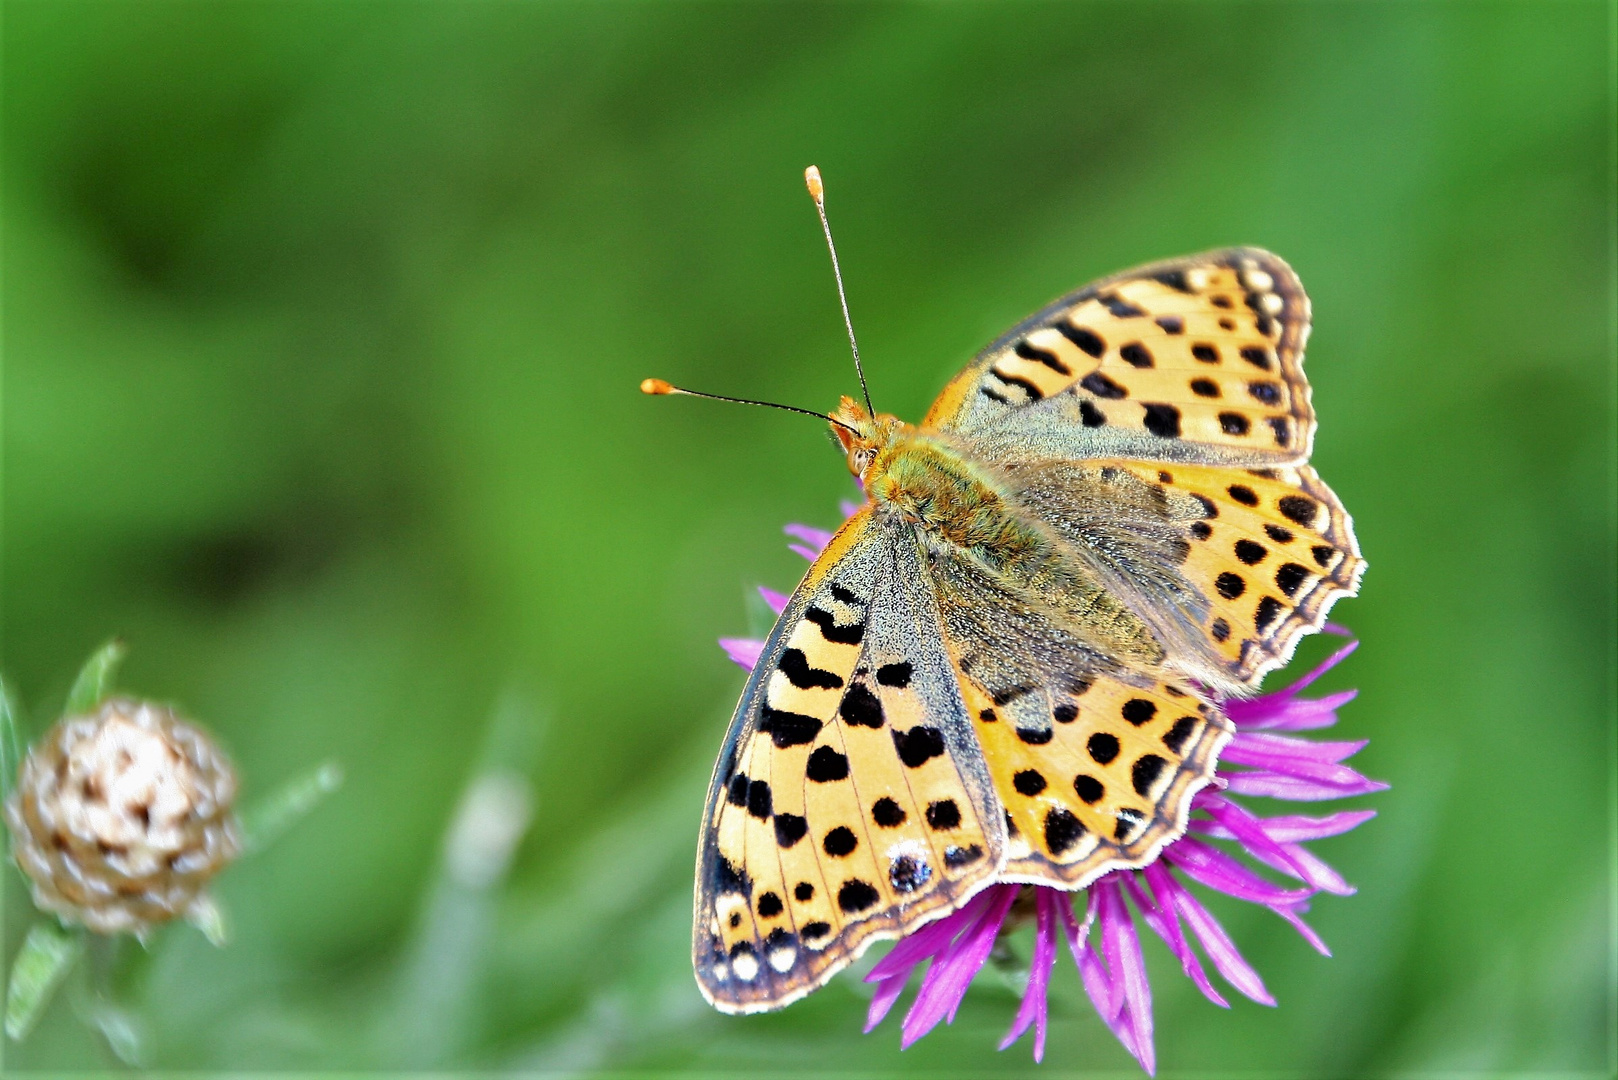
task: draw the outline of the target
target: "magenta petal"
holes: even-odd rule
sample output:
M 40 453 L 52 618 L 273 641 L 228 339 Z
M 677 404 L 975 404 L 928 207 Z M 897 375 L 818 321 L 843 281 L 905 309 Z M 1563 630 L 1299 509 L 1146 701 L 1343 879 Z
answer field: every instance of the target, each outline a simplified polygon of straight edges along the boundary
M 989 907 L 929 968 L 916 999 L 903 1020 L 901 1048 L 907 1048 L 955 1011 L 971 982 L 986 961 L 1005 918 L 1020 888 L 1016 885 L 999 885 L 984 891 L 993 893 Z
M 1065 899 L 1056 890 L 1036 886 L 1036 925 L 1035 942 L 1028 983 L 1012 1027 L 997 1048 L 1003 1051 L 1017 1041 L 1031 1024 L 1036 1025 L 1034 1056 L 1036 1062 L 1042 1061 L 1046 1035 L 1048 1014 L 1048 984 L 1056 953 L 1057 916 L 1056 909 Z
M 1256 971 L 1245 961 L 1224 929 L 1187 889 L 1164 869 L 1160 879 L 1153 878 L 1154 889 L 1171 902 L 1180 915 L 1184 917 L 1217 971 L 1231 986 L 1255 1002 L 1270 1006 L 1276 1005 Z
M 818 556 L 819 552 L 829 544 L 834 534 L 825 530 L 801 524 L 789 524 L 783 527 L 783 533 L 802 541 L 814 549 L 811 559 Z
M 1377 811 L 1371 810 L 1339 811 L 1324 817 L 1316 818 L 1303 815 L 1283 815 L 1266 819 L 1265 826 L 1271 836 L 1280 842 L 1295 843 L 1320 839 L 1345 833 L 1376 816 Z
M 790 601 L 790 597 L 786 594 L 780 593 L 766 587 L 760 586 L 757 591 L 774 612 L 779 615 L 784 611 Z
M 816 561 L 820 552 L 804 545 L 796 544 L 788 544 L 789 551 L 790 550 L 811 562 Z
M 719 644 L 733 662 L 750 672 L 757 664 L 765 643 L 755 639 L 743 639 L 721 638 Z
M 1230 757 L 1231 751 L 1261 756 L 1294 757 L 1302 760 L 1338 763 L 1358 752 L 1368 744 L 1368 740 L 1336 741 L 1301 739 L 1264 732 L 1239 732 L 1230 741 L 1221 755 L 1221 761 L 1229 760 L 1238 763 L 1249 763 Z M 1263 762 L 1250 762 L 1257 765 Z
M 1388 784 L 1367 779 L 1355 773 L 1355 782 L 1340 784 L 1329 784 L 1265 770 L 1223 774 L 1229 793 L 1275 798 L 1293 801 L 1319 801 L 1339 799 L 1386 790 Z
M 1328 957 L 1332 955 L 1330 949 L 1314 930 L 1306 924 L 1298 913 L 1291 909 L 1278 907 L 1272 909 L 1295 928 L 1305 940 L 1321 954 Z
M 1120 984 L 1125 1006 L 1123 1019 L 1131 1035 L 1131 1051 L 1148 1074 L 1155 1074 L 1155 1054 L 1153 1042 L 1150 989 L 1137 934 L 1120 889 L 1103 878 L 1090 888 L 1101 892 L 1103 944 L 1108 966 Z
M 1127 876 L 1124 881 L 1143 916 L 1180 962 L 1184 972 L 1210 1001 L 1221 1007 L 1229 1008 L 1228 1002 L 1212 987 L 1195 952 L 1185 938 L 1171 900 L 1165 896 L 1157 879 L 1168 875 L 1159 861 L 1145 867 L 1144 873 L 1147 884 L 1151 886 L 1153 895 L 1148 895 L 1139 883 L 1139 876 L 1132 874 Z
M 1355 652 L 1359 646 L 1358 640 L 1352 640 L 1347 644 L 1335 651 L 1308 673 L 1284 689 L 1283 693 L 1293 695 L 1306 688 Z M 1350 636 L 1339 627 L 1333 627 L 1334 632 L 1339 632 L 1346 636 Z
M 1266 832 L 1260 820 L 1241 807 L 1221 798 L 1210 802 L 1203 809 L 1228 829 L 1250 854 L 1261 857 L 1271 865 L 1275 865 L 1301 880 L 1307 880 L 1307 872 L 1282 845 L 1276 843 Z
M 993 899 L 994 891 L 992 887 L 981 891 L 960 910 L 926 925 L 897 942 L 887 955 L 882 958 L 865 977 L 866 982 L 879 982 L 900 974 L 906 975 L 921 961 L 944 951 L 956 934 L 975 922 Z
M 1336 710 L 1357 696 L 1357 691 L 1348 690 L 1319 699 L 1303 699 L 1283 698 L 1279 695 L 1269 695 L 1247 702 L 1226 702 L 1224 706 L 1227 715 L 1240 730 L 1309 730 L 1330 727 L 1337 723 Z
M 1309 890 L 1283 888 L 1268 882 L 1229 855 L 1188 835 L 1166 849 L 1163 857 L 1193 879 L 1208 887 L 1249 902 L 1270 906 L 1290 906 L 1306 900 L 1310 894 Z
M 881 1023 L 905 988 L 909 972 L 907 969 L 904 976 L 895 976 L 881 981 L 877 988 L 869 1009 L 866 1023 L 863 1029 L 864 1033 L 869 1033 Z
M 860 510 L 861 504 L 850 500 L 844 499 L 839 502 L 839 509 L 845 520 L 851 517 Z
M 1258 749 L 1248 746 L 1236 747 L 1233 742 L 1222 755 L 1221 767 L 1228 765 L 1242 765 L 1321 784 L 1343 787 L 1349 787 L 1365 781 L 1365 777 L 1350 767 L 1330 762 L 1313 760 L 1295 754 Z M 1231 779 L 1242 774 L 1230 773 Z

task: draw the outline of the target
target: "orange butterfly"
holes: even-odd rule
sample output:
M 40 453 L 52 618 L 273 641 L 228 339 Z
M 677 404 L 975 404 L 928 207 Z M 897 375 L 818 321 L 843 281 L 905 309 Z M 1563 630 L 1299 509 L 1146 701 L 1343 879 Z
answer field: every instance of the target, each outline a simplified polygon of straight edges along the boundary
M 875 941 L 898 937 L 954 910 L 992 882 L 1031 882 L 1076 891 L 1113 869 L 1143 866 L 1184 830 L 1192 795 L 1208 783 L 1232 728 L 1213 700 L 1250 693 L 1359 581 L 1364 565 L 1343 506 L 1307 463 L 1315 424 L 1302 364 L 1310 304 L 1292 269 L 1269 252 L 1239 247 L 1150 265 L 1095 282 L 1048 305 L 994 341 L 949 383 L 918 426 L 845 398 L 828 418 L 867 499 L 816 559 L 775 625 L 739 702 L 710 785 L 698 859 L 693 947 L 698 986 L 714 1006 L 735 1014 L 779 1008 L 818 987 Z M 691 393 L 648 379 L 647 393 Z M 809 184 L 825 222 L 817 171 Z

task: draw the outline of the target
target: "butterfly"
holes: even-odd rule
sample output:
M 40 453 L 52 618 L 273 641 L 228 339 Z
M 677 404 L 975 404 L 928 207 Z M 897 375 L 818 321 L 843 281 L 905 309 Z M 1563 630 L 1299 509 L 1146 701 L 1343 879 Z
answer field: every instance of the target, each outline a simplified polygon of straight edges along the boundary
M 1311 305 L 1295 274 L 1278 256 L 1242 247 L 1157 263 L 1106 278 L 1054 301 L 995 340 L 947 385 L 918 426 L 845 398 L 828 419 L 866 498 L 815 560 L 777 621 L 739 700 L 710 784 L 697 864 L 692 956 L 701 993 L 722 1012 L 752 1013 L 781 1007 L 823 984 L 874 942 L 904 936 L 956 909 L 992 882 L 1024 882 L 1077 891 L 1113 869 L 1141 867 L 1185 830 L 1193 794 L 1208 784 L 1232 728 L 1218 702 L 1253 693 L 1266 672 L 1285 663 L 1302 636 L 1319 629 L 1336 599 L 1355 594 L 1364 565 L 1344 506 L 1308 464 L 1316 422 L 1302 365 Z

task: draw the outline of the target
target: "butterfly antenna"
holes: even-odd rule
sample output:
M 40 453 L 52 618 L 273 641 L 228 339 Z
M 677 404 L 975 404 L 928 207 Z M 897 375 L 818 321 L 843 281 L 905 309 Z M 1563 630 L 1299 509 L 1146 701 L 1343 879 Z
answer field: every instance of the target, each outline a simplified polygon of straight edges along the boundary
M 817 167 L 812 165 L 805 170 L 806 187 L 815 203 L 829 250 L 843 316 L 856 369 L 869 416 L 875 415 L 862 367 L 855 335 L 850 316 L 836 250 L 824 204 L 824 187 L 821 175 Z
M 858 436 L 859 432 L 849 425 L 830 416 L 807 409 L 776 403 L 700 392 L 678 387 L 660 379 L 649 378 L 641 381 L 640 388 L 643 393 L 650 395 L 682 395 L 727 402 L 768 407 L 802 414 L 828 421 Z

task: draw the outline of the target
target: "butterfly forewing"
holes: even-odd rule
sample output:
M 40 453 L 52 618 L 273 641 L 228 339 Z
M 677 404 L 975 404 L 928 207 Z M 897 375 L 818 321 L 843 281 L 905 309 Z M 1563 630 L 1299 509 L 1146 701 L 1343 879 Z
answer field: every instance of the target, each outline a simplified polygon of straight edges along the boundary
M 873 941 L 892 937 L 954 909 L 994 877 L 1004 860 L 1004 819 L 971 732 L 930 599 L 921 590 L 914 537 L 907 528 L 881 529 L 867 507 L 849 521 L 812 568 L 778 623 L 747 685 L 712 783 L 698 865 L 693 948 L 698 981 L 708 999 L 725 1011 L 750 1012 L 779 1007 L 821 984 Z
M 1264 465 L 1306 460 L 1313 435 L 1314 417 L 1301 367 L 1310 318 L 1309 300 L 1289 267 L 1278 257 L 1258 249 L 1240 248 L 1154 264 L 1097 282 L 1048 305 L 986 348 L 941 394 L 922 425 L 976 438 L 986 455 L 1018 450 L 1031 439 L 1074 458 L 1123 457 L 1168 461 L 1197 460 Z

